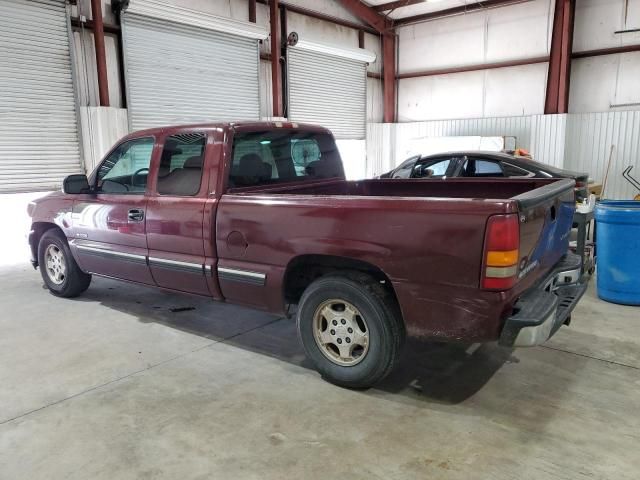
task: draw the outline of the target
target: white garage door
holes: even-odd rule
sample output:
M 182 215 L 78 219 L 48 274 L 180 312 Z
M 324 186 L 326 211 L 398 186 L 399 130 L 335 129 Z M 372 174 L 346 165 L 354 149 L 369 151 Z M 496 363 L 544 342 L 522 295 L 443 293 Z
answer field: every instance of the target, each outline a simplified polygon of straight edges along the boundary
M 253 24 L 247 24 L 149 0 L 132 0 L 123 17 L 123 34 L 130 123 L 131 131 L 163 125 L 229 120 L 258 120 L 260 115 L 258 38 L 266 38 L 266 31 Z
M 81 172 L 81 166 L 76 109 L 70 57 L 68 22 L 64 0 L 0 0 L 0 192 L 51 190 L 60 187 L 62 179 L 67 175 Z
M 329 128 L 337 139 L 364 139 L 366 134 L 366 65 L 375 59 L 374 55 L 367 51 L 339 50 L 308 43 L 299 42 L 296 46 L 288 48 L 287 57 L 288 117 L 294 121 L 318 124 Z

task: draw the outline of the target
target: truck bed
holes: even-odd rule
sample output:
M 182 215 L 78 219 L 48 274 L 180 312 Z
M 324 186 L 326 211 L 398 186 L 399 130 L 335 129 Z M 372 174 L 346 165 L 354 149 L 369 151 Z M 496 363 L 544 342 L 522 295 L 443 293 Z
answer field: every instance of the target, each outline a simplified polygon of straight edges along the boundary
M 474 179 L 456 178 L 454 179 L 436 179 L 432 180 L 422 179 L 380 179 L 353 181 L 331 179 L 311 183 L 291 185 L 280 185 L 276 184 L 265 186 L 234 189 L 231 193 L 250 194 L 280 194 L 334 196 L 334 195 L 347 196 L 404 197 L 424 197 L 470 199 L 494 199 L 501 200 L 514 198 L 550 184 L 557 183 L 559 179 Z
M 470 339 L 477 342 L 495 339 L 518 296 L 545 275 L 567 251 L 574 206 L 573 180 L 519 179 L 492 180 L 462 179 L 432 180 L 376 180 L 352 181 L 329 179 L 301 185 L 273 185 L 236 189 L 222 195 L 218 208 L 216 229 L 219 263 L 225 268 L 262 272 L 268 262 L 268 278 L 274 279 L 262 288 L 246 286 L 241 293 L 236 286 L 220 281 L 224 295 L 240 295 L 234 300 L 259 306 L 267 304 L 271 311 L 281 311 L 283 277 L 290 264 L 309 251 L 321 256 L 350 259 L 378 266 L 396 290 L 408 331 L 415 336 Z M 523 273 L 514 287 L 504 292 L 479 290 L 482 267 L 486 224 L 491 215 L 519 214 L 520 218 L 520 263 Z M 229 243 L 230 232 L 245 232 L 245 250 L 240 258 L 237 254 L 237 247 Z

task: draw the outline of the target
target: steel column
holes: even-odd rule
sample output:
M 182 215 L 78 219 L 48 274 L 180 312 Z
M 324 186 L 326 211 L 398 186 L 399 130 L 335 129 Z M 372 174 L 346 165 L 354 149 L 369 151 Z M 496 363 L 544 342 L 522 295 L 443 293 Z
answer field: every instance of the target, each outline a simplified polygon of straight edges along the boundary
M 575 0 L 556 0 L 554 15 L 553 27 L 545 104 L 545 114 L 552 114 L 567 113 L 568 109 L 571 64 L 574 26 Z
M 270 0 L 269 5 L 270 29 L 271 65 L 272 87 L 272 109 L 274 117 L 283 117 L 282 73 L 280 61 L 281 40 L 279 0 Z
M 249 21 L 252 23 L 256 23 L 256 0 L 250 0 L 248 1 Z
M 108 82 L 106 58 L 105 45 L 104 27 L 101 0 L 91 0 L 92 19 L 94 28 L 93 29 L 95 49 L 98 83 L 99 98 L 100 106 L 109 106 L 109 97 Z
M 396 121 L 396 38 L 394 34 L 384 34 L 383 39 L 382 51 L 383 57 L 383 104 L 384 108 L 383 113 L 384 123 L 392 123 Z

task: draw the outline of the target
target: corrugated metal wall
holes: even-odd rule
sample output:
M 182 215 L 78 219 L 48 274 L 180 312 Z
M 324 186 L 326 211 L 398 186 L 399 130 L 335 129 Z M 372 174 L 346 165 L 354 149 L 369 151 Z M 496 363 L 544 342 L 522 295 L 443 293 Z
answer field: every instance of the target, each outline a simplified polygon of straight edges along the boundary
M 451 136 L 516 136 L 517 146 L 530 150 L 536 160 L 563 168 L 588 172 L 594 181 L 602 182 L 611 146 L 614 145 L 614 153 L 608 180 L 606 196 L 610 198 L 632 198 L 637 192 L 622 176 L 622 172 L 628 165 L 634 165 L 635 176 L 640 178 L 640 111 L 558 115 L 540 115 L 513 117 L 432 121 L 397 124 L 369 124 L 367 131 L 367 175 L 374 176 L 389 170 L 402 161 L 403 145 L 415 138 Z
M 81 161 L 74 89 L 71 62 L 67 13 L 65 3 L 60 0 L 0 0 L 0 192 L 41 191 L 59 189 L 65 176 L 81 172 Z
M 364 139 L 366 134 L 366 104 L 367 100 L 366 89 L 366 62 L 290 47 L 287 50 L 287 70 L 288 118 L 295 121 L 318 124 L 330 129 L 337 139 Z
M 612 146 L 613 152 L 606 186 L 605 197 L 610 198 L 629 199 L 640 192 L 622 177 L 623 170 L 630 165 L 634 166 L 632 173 L 640 181 L 640 111 L 616 112 L 580 114 L 570 114 L 567 126 L 567 134 L 565 168 L 589 172 L 592 178 L 598 182 L 603 182 Z
M 127 84 L 130 128 L 136 130 L 164 125 L 233 120 L 258 120 L 260 116 L 260 106 L 258 40 L 187 25 L 177 24 L 125 11 L 122 25 L 123 43 Z

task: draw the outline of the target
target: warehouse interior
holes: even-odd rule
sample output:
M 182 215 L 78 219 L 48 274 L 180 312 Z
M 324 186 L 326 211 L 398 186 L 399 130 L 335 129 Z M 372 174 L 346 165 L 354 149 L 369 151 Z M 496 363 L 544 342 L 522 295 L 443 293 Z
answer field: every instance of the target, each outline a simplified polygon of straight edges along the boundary
M 0 478 L 239 478 L 364 478 L 637 479 L 640 475 L 640 335 L 637 328 L 640 299 L 640 213 L 622 223 L 607 255 L 608 229 L 597 220 L 599 201 L 624 201 L 625 212 L 640 212 L 640 27 L 640 0 L 0 0 L 0 246 Z M 372 388 L 347 389 L 324 381 L 300 342 L 296 307 L 285 315 L 195 295 L 159 289 L 94 272 L 91 286 L 78 298 L 52 296 L 31 263 L 34 253 L 28 242 L 36 200 L 60 190 L 67 176 L 95 174 L 128 134 L 172 125 L 211 124 L 264 122 L 280 127 L 310 123 L 331 130 L 348 181 L 375 181 L 412 158 L 463 151 L 518 152 L 553 172 L 585 172 L 582 230 L 574 217 L 568 245 L 582 258 L 586 292 L 557 334 L 532 349 L 482 342 L 407 337 L 396 367 Z M 633 287 L 636 303 L 603 299 L 598 252 L 626 263 L 611 268 L 612 279 Z M 387 256 L 384 231 L 403 226 L 380 223 L 379 233 L 365 236 Z M 74 208 L 48 212 L 55 222 L 81 218 Z M 267 239 L 283 221 L 267 215 L 259 233 Z M 483 300 L 467 304 L 459 296 L 460 308 L 479 312 Z M 360 222 L 381 221 L 363 207 Z M 209 238 L 200 220 L 200 240 Z

